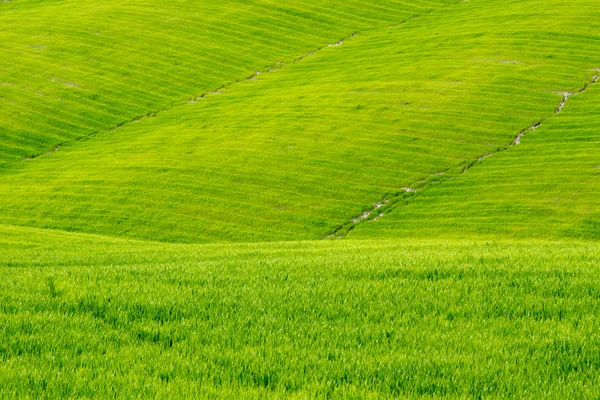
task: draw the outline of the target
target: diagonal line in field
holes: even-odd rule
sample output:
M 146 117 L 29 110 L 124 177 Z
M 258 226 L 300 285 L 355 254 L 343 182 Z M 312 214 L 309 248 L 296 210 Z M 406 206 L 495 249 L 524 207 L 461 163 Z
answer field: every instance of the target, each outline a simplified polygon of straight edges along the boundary
M 175 101 L 166 107 L 156 111 L 151 111 L 137 116 L 129 120 L 124 121 L 108 129 L 92 132 L 90 134 L 60 143 L 56 144 L 53 149 L 40 151 L 39 153 L 18 161 L 1 163 L 0 166 L 11 164 L 17 162 L 27 161 L 39 158 L 46 154 L 51 154 L 59 150 L 62 146 L 73 143 L 88 140 L 98 135 L 116 130 L 129 124 L 155 117 L 160 114 L 167 112 L 177 107 L 196 102 L 211 95 L 219 94 L 223 90 L 227 89 L 235 85 L 251 80 L 255 80 L 259 75 L 269 73 L 283 68 L 288 65 L 297 63 L 329 47 L 340 46 L 346 41 L 358 35 L 357 31 L 332 43 L 323 45 L 316 49 L 308 52 L 289 63 L 278 62 L 268 67 L 263 71 L 258 71 L 246 77 L 225 84 L 215 89 L 185 100 L 179 100 Z M 364 29 L 363 32 L 369 32 L 402 26 L 408 22 L 437 10 L 448 6 L 443 4 L 440 8 L 432 8 L 424 12 L 412 16 L 394 24 Z M 452 5 L 460 4 L 463 0 L 460 1 Z
M 534 124 L 519 132 L 511 142 L 494 152 L 489 153 L 480 156 L 454 174 L 449 174 L 447 170 L 431 174 L 421 180 L 414 182 L 408 187 L 403 188 L 397 193 L 385 195 L 381 201 L 375 204 L 372 208 L 365 210 L 359 215 L 352 218 L 343 225 L 337 227 L 334 231 L 327 234 L 321 239 L 332 239 L 343 238 L 354 229 L 357 225 L 366 221 L 373 221 L 384 216 L 384 213 L 391 211 L 395 207 L 408 204 L 417 196 L 435 185 L 463 174 L 481 163 L 486 159 L 509 149 L 520 144 L 522 137 L 532 132 L 542 125 L 547 119 L 560 113 L 563 109 L 568 99 L 586 91 L 588 88 L 599 80 L 599 74 L 594 74 L 590 80 L 581 88 L 575 92 L 559 92 L 563 97 L 555 110 L 551 115 L 544 117 Z
M 194 103 L 209 96 L 219 94 L 224 90 L 238 84 L 252 80 L 256 80 L 259 75 L 269 73 L 280 69 L 286 66 L 286 63 L 277 62 L 277 63 L 269 67 L 264 71 L 259 71 L 255 72 L 249 76 L 227 83 L 213 90 L 205 92 L 197 96 L 184 100 L 179 100 L 174 102 L 162 109 L 139 115 L 129 120 L 120 123 L 109 129 L 93 132 L 87 135 L 63 142 L 58 144 L 50 151 L 44 151 L 19 161 L 26 161 L 38 158 L 46 154 L 50 154 L 57 151 L 63 146 L 67 144 L 88 140 L 100 134 L 111 132 L 127 125 L 151 118 L 153 118 L 160 114 L 162 114 L 188 103 Z M 292 63 L 297 63 L 314 54 L 328 47 L 341 45 L 347 40 L 358 35 L 356 32 L 347 36 L 332 44 L 326 44 L 295 59 Z M 414 16 L 400 23 L 404 23 L 416 17 Z M 11 162 L 0 164 L 0 166 L 12 163 Z

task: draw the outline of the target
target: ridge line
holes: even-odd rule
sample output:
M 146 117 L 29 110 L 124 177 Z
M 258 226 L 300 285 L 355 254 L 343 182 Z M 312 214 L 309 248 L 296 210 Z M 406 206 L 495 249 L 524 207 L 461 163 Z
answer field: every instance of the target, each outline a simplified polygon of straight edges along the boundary
M 464 174 L 474 167 L 478 165 L 488 158 L 508 150 L 520 144 L 522 138 L 536 130 L 539 127 L 548 119 L 560 113 L 566 104 L 568 99 L 584 92 L 592 85 L 596 83 L 600 78 L 599 74 L 595 73 L 590 80 L 585 83 L 583 87 L 574 92 L 556 92 L 564 96 L 552 114 L 542 118 L 532 125 L 520 131 L 511 142 L 493 152 L 482 155 L 471 161 L 456 173 L 452 174 L 447 173 L 452 169 L 460 168 L 464 164 L 466 160 L 457 166 L 425 176 L 426 177 L 412 183 L 407 187 L 401 188 L 401 191 L 390 194 L 385 194 L 382 200 L 375 204 L 370 208 L 365 210 L 359 215 L 349 219 L 348 221 L 331 232 L 322 237 L 322 239 L 341 239 L 345 237 L 359 224 L 368 221 L 374 221 L 382 217 L 396 207 L 400 205 L 406 205 L 420 193 L 428 190 L 431 186 Z M 403 204 L 398 204 L 403 200 Z M 600 69 L 595 71 L 600 72 Z

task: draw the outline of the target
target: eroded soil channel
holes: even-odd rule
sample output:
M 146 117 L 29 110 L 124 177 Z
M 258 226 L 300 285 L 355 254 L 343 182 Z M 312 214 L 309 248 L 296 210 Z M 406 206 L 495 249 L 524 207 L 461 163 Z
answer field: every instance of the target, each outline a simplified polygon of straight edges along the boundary
M 553 114 L 543 118 L 532 125 L 519 132 L 511 142 L 496 151 L 482 155 L 463 166 L 455 169 L 456 173 L 450 173 L 450 170 L 437 172 L 429 175 L 421 180 L 414 182 L 408 187 L 401 188 L 398 192 L 385 195 L 383 199 L 367 210 L 363 210 L 361 214 L 352 218 L 348 221 L 323 237 L 323 239 L 330 239 L 343 238 L 355 228 L 358 224 L 379 219 L 396 207 L 408 204 L 417 196 L 435 185 L 463 174 L 482 162 L 486 159 L 520 144 L 523 137 L 539 128 L 547 119 L 560 113 L 566 104 L 568 99 L 586 91 L 592 85 L 596 83 L 599 79 L 599 75 L 595 73 L 592 77 L 582 88 L 575 92 L 557 92 L 564 97 L 559 103 Z
M 228 83 L 216 89 L 185 100 L 177 100 L 165 108 L 139 115 L 129 120 L 119 123 L 111 128 L 103 130 L 92 132 L 87 135 L 55 144 L 52 149 L 48 149 L 42 150 L 38 153 L 23 159 L 20 161 L 27 161 L 38 158 L 43 155 L 53 153 L 68 143 L 87 140 L 100 134 L 113 131 L 131 123 L 135 123 L 148 118 L 152 118 L 160 114 L 167 112 L 176 107 L 181 106 L 187 103 L 194 103 L 210 95 L 222 94 L 223 90 L 231 87 L 237 84 L 251 80 L 256 80 L 259 75 L 272 72 L 281 69 L 288 64 L 278 61 L 273 65 L 268 67 L 263 71 L 257 71 L 251 75 Z M 299 57 L 294 59 L 292 63 L 297 63 L 329 47 L 336 47 L 341 46 L 348 40 L 359 35 L 355 32 L 332 43 L 326 44 Z M 364 30 L 365 32 L 402 26 L 410 21 L 433 12 L 437 9 L 435 7 L 420 14 L 413 15 L 406 19 L 398 22 L 391 25 L 368 28 Z M 465 0 L 459 0 L 456 4 L 459 4 Z M 0 0 L 6 2 L 11 0 Z M 445 8 L 445 5 L 440 8 Z

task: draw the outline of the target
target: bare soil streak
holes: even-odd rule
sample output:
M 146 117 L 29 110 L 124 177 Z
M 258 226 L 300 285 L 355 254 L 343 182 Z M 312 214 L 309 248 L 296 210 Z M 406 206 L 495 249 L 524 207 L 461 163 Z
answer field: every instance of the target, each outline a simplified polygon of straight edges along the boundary
M 519 132 L 515 137 L 512 142 L 494 152 L 489 153 L 480 156 L 476 159 L 465 165 L 454 174 L 450 174 L 446 171 L 434 173 L 420 180 L 415 182 L 408 187 L 401 188 L 398 192 L 385 195 L 382 201 L 374 205 L 371 209 L 365 210 L 358 216 L 350 219 L 347 223 L 338 227 L 332 232 L 324 236 L 323 239 L 343 238 L 354 229 L 357 224 L 367 221 L 374 221 L 382 217 L 395 207 L 408 204 L 417 194 L 426 191 L 429 187 L 465 173 L 472 168 L 482 162 L 486 159 L 520 144 L 523 137 L 532 132 L 542 125 L 548 118 L 561 112 L 569 98 L 586 91 L 589 86 L 595 83 L 599 80 L 599 74 L 594 74 L 592 78 L 580 89 L 576 92 L 559 92 L 563 97 L 552 115 L 543 118 L 534 124 Z M 375 213 L 376 209 L 380 212 Z

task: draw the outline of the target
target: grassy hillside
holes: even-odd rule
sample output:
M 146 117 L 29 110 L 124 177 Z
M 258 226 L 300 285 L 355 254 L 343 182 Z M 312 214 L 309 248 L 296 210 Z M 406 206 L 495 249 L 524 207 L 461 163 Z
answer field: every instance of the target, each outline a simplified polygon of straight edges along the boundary
M 599 396 L 598 313 L 599 246 L 593 244 L 528 242 L 508 244 L 440 242 L 389 242 L 355 241 L 222 245 L 175 245 L 144 243 L 2 226 L 0 243 L 10 247 L 0 255 L 0 396 L 28 395 L 34 397 L 202 397 L 389 398 L 395 397 L 592 398 Z
M 600 9 L 596 1 L 520 0 L 312 1 L 178 0 L 173 2 L 97 0 L 0 0 L 0 398 L 473 398 L 600 398 L 600 243 L 599 179 Z
M 301 55 L 347 36 L 358 30 L 391 25 L 446 4 L 448 0 L 380 1 L 376 5 L 353 1 L 286 1 L 284 6 L 279 1 L 263 0 L 250 2 L 235 0 L 173 1 L 57 0 L 53 1 L 13 0 L 0 2 L 0 155 L 0 164 L 30 157 L 52 150 L 61 143 L 113 128 L 136 118 L 179 104 L 280 62 L 290 62 Z
M 520 1 L 489 2 L 473 1 L 443 8 L 397 26 L 362 31 L 339 46 L 327 47 L 294 63 L 282 63 L 273 70 L 168 111 L 125 126 L 36 159 L 7 166 L 0 171 L 0 219 L 3 223 L 177 242 L 288 240 L 321 238 L 391 194 L 399 193 L 433 174 L 453 175 L 478 157 L 505 147 L 519 131 L 553 112 L 563 97 L 558 92 L 580 87 L 590 78 L 590 69 L 599 64 L 600 42 L 594 33 L 598 26 L 597 12 L 581 13 L 583 3 Z
M 598 201 L 600 184 L 600 139 L 598 110 L 600 103 L 600 83 L 588 86 L 584 93 L 571 95 L 561 113 L 546 120 L 539 128 L 523 137 L 520 145 L 486 159 L 455 179 L 427 188 L 408 199 L 407 206 L 401 202 L 384 218 L 359 226 L 351 235 L 356 238 L 393 237 L 445 237 L 513 237 L 571 238 L 600 239 L 600 205 Z

